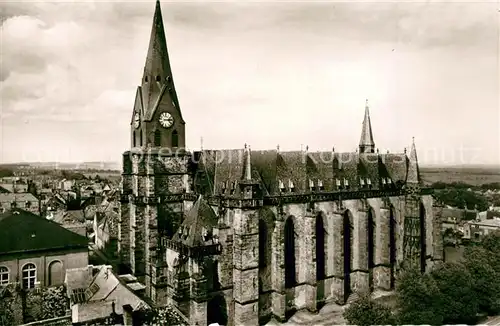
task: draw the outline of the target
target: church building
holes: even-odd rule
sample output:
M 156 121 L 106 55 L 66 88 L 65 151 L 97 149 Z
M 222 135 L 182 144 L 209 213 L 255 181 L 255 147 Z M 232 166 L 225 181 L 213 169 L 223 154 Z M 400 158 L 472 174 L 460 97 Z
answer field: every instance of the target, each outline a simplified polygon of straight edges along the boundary
M 148 52 L 142 79 L 138 87 L 130 123 L 130 149 L 123 153 L 123 164 L 119 234 L 119 252 L 122 260 L 146 287 L 146 295 L 157 305 L 174 305 L 195 325 L 205 325 L 216 322 L 222 325 L 256 325 L 270 319 L 285 320 L 296 310 L 307 309 L 314 312 L 327 303 L 344 304 L 358 293 L 394 289 L 398 270 L 404 265 L 426 270 L 443 259 L 439 223 L 440 209 L 433 204 L 432 189 L 425 188 L 421 182 L 415 142 L 408 153 L 404 150 L 399 153 L 379 153 L 375 145 L 367 103 L 357 152 L 311 152 L 306 149 L 282 152 L 279 148 L 255 151 L 245 144 L 241 149 L 187 151 L 185 137 L 186 125 L 172 75 L 160 5 L 157 0 Z

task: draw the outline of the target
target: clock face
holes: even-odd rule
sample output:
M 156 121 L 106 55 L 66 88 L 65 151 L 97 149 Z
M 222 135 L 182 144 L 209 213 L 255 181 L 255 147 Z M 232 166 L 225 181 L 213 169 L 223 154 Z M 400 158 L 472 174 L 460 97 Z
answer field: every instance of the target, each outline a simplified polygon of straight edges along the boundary
M 134 127 L 137 128 L 139 127 L 140 122 L 140 118 L 138 113 L 137 112 L 134 116 Z
M 174 122 L 174 119 L 170 113 L 165 112 L 160 115 L 159 120 L 160 124 L 165 128 L 168 128 L 172 126 Z

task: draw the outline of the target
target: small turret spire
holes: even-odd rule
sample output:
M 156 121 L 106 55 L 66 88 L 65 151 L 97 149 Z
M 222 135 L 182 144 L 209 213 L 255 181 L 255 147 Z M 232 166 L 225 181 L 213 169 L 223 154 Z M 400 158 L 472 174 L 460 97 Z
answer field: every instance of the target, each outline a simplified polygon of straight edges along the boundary
M 251 150 L 249 145 L 248 148 L 246 143 L 245 145 L 245 166 L 244 179 L 248 181 L 252 179 L 251 166 Z
M 365 113 L 362 128 L 361 136 L 359 145 L 359 149 L 360 153 L 374 153 L 375 148 L 375 144 L 373 138 L 370 116 L 369 112 L 368 99 L 366 99 L 365 106 Z
M 412 139 L 412 143 L 410 153 L 408 169 L 406 181 L 407 181 L 407 183 L 419 184 L 420 182 L 420 176 L 418 162 L 416 148 L 415 144 L 414 137 Z

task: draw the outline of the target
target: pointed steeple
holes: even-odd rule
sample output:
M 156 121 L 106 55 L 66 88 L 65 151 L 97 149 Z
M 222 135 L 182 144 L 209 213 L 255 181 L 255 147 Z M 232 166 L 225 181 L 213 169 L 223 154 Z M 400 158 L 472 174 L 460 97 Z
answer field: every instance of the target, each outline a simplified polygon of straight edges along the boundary
M 160 101 L 170 103 L 180 112 L 178 100 L 174 85 L 170 62 L 168 52 L 164 26 L 161 10 L 160 1 L 157 0 L 152 26 L 150 40 L 144 70 L 142 82 L 142 88 L 145 120 L 149 120 L 153 117 L 154 112 Z M 165 101 L 164 97 L 168 97 L 169 101 Z
M 251 164 L 251 156 L 250 147 L 245 144 L 245 164 L 243 180 L 249 181 L 252 179 Z
M 415 184 L 419 184 L 420 182 L 420 176 L 418 163 L 416 149 L 415 142 L 413 136 L 412 144 L 410 152 L 409 162 L 406 181 L 408 183 Z
M 372 131 L 369 111 L 368 100 L 366 100 L 365 109 L 365 113 L 363 122 L 361 135 L 359 147 L 359 152 L 362 153 L 374 153 L 375 151 L 375 143 L 374 143 Z

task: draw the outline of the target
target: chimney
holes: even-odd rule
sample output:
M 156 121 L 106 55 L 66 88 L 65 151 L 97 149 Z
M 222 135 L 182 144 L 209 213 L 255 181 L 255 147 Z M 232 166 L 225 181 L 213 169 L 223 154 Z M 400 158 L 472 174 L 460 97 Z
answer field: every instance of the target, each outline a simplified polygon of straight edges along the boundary
M 129 326 L 133 325 L 133 308 L 131 307 L 132 306 L 128 304 L 123 306 L 123 322 L 124 326 Z M 114 308 L 114 304 L 113 302 L 113 306 Z

